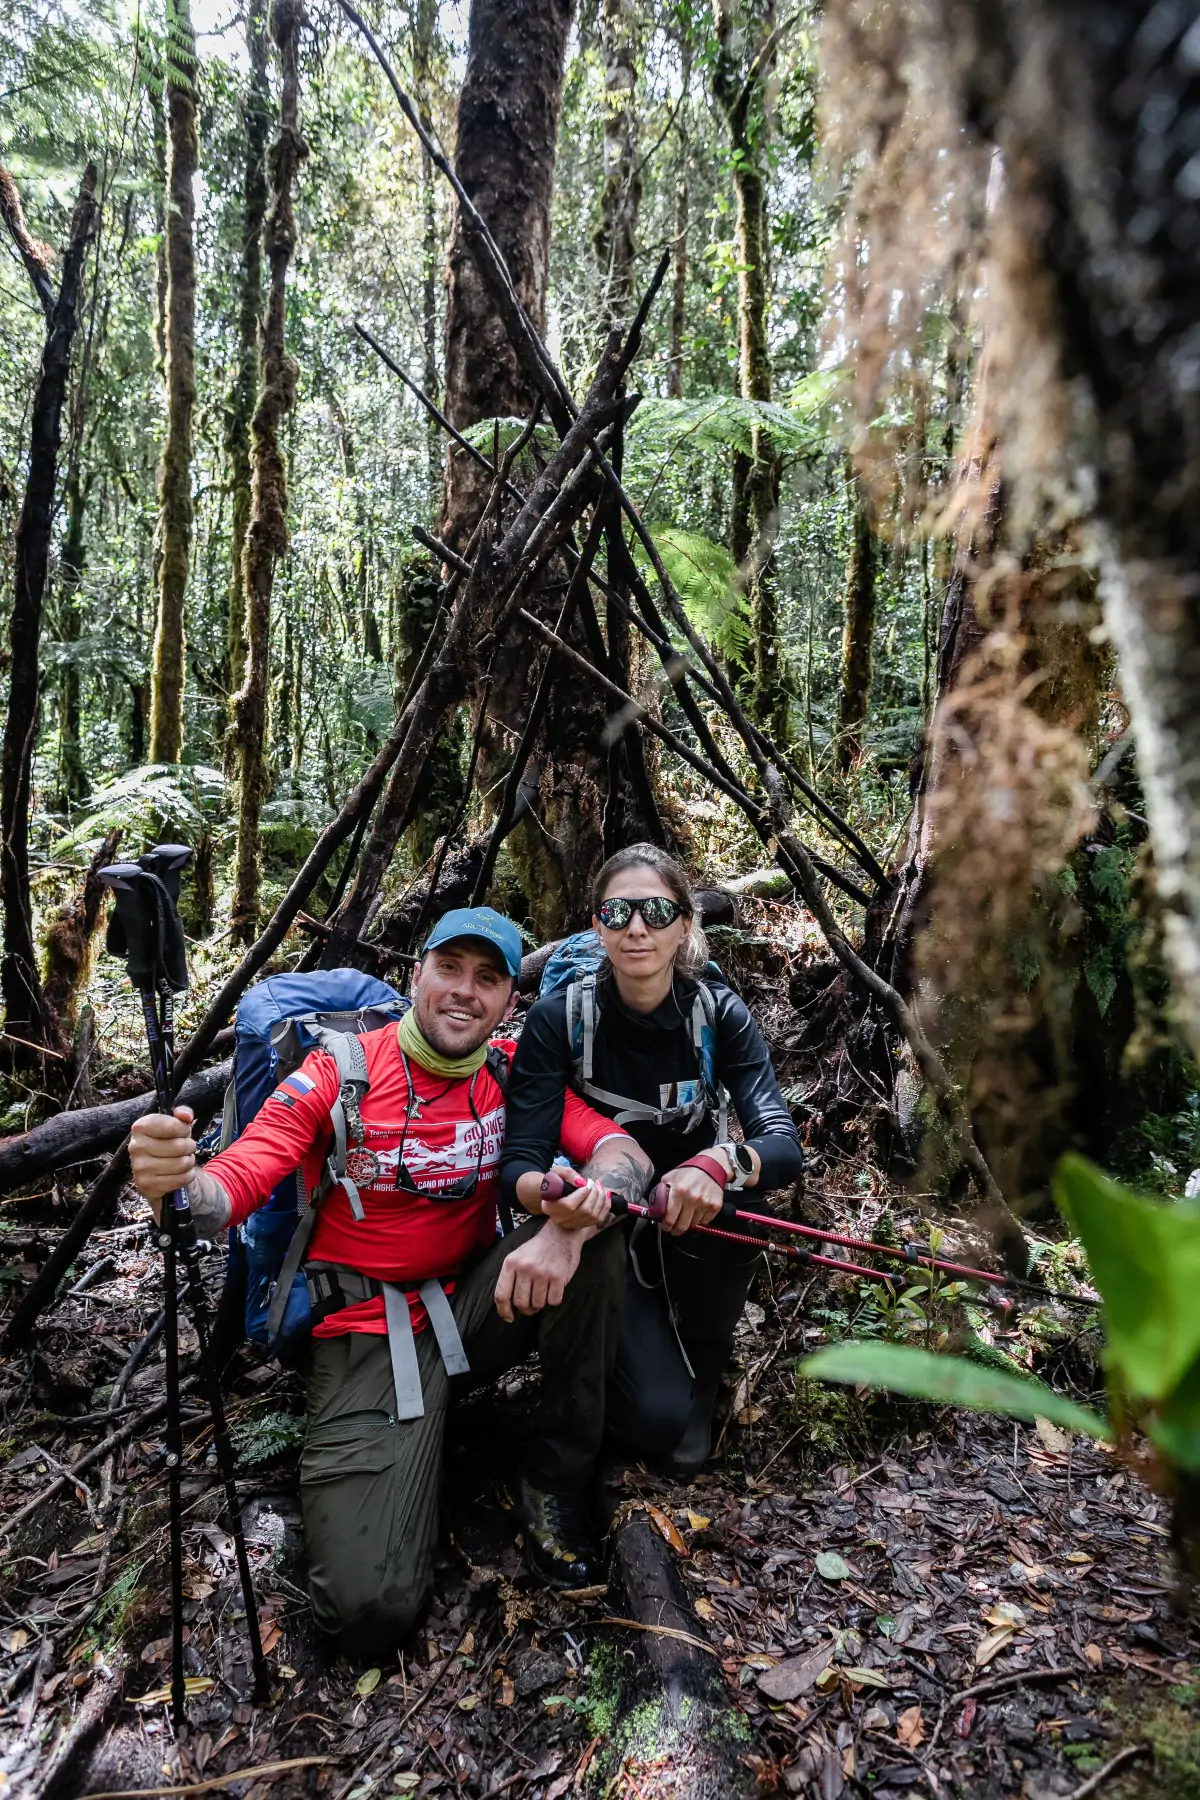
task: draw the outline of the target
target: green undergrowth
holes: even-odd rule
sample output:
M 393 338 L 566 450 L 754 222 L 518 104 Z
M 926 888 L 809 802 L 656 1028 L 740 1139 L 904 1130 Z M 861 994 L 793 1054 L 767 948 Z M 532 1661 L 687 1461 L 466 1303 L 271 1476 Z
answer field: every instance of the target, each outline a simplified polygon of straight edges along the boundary
M 304 1419 L 286 1412 L 273 1411 L 248 1418 L 234 1430 L 233 1439 L 239 1463 L 245 1465 L 266 1461 L 301 1447 L 305 1436 Z
M 1108 1789 L 1114 1800 L 1195 1800 L 1200 1793 L 1200 1697 L 1194 1684 L 1148 1693 L 1143 1686 L 1124 1688 L 1101 1702 L 1101 1713 L 1121 1728 L 1123 1743 L 1149 1742 L 1154 1758 L 1134 1765 Z
M 607 1793 L 622 1768 L 633 1774 L 641 1767 L 681 1766 L 693 1771 L 707 1744 L 718 1760 L 751 1744 L 754 1735 L 746 1719 L 733 1705 L 716 1706 L 704 1699 L 684 1695 L 676 1717 L 670 1701 L 661 1690 L 647 1691 L 646 1677 L 638 1675 L 639 1663 L 628 1659 L 617 1645 L 607 1641 L 597 1644 L 590 1655 L 588 1687 L 580 1704 L 590 1736 L 600 1742 L 585 1779 L 584 1791 L 595 1798 Z

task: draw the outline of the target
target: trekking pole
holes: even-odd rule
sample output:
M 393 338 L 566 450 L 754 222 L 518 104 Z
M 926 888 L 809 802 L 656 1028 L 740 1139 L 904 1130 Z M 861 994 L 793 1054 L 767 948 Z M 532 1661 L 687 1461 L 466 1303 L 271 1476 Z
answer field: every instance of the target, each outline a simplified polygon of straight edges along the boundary
M 182 1256 L 187 1297 L 197 1335 L 199 1376 L 212 1421 L 214 1454 L 224 1490 L 244 1606 L 256 1700 L 266 1700 L 269 1687 L 235 1476 L 235 1461 L 217 1369 L 211 1353 L 211 1325 L 200 1265 L 198 1239 L 185 1187 L 163 1197 L 157 1241 L 164 1256 L 167 1423 L 164 1435 L 170 1497 L 172 1638 L 172 1716 L 177 1733 L 186 1726 L 182 1603 L 182 1427 L 179 1409 L 178 1312 L 178 1260 Z M 184 936 L 177 909 L 180 875 L 191 853 L 187 846 L 159 845 L 132 864 L 114 864 L 100 872 L 116 903 L 109 927 L 108 949 L 125 957 L 128 974 L 141 999 L 158 1110 L 170 1117 L 174 1102 L 174 1049 L 173 996 L 188 986 Z
M 951 1262 L 917 1251 L 913 1244 L 900 1248 L 738 1209 L 726 1198 L 716 1224 L 694 1225 L 692 1229 L 737 1242 L 754 1243 L 774 1254 L 880 1280 L 894 1279 L 886 1272 L 781 1245 L 760 1237 L 725 1229 L 730 1223 L 745 1223 L 759 1230 L 775 1230 L 878 1255 L 931 1271 L 985 1283 L 993 1290 L 995 1301 L 1007 1312 L 1013 1303 L 994 1291 L 1011 1287 L 1029 1294 L 1057 1300 L 1065 1304 L 1093 1308 L 1101 1304 L 1097 1297 L 1072 1295 L 1037 1283 Z M 608 1195 L 614 1214 L 629 1213 L 659 1222 L 666 1214 L 668 1185 L 660 1182 L 652 1189 L 646 1205 L 638 1205 L 613 1192 Z M 543 1198 L 560 1198 L 570 1186 L 580 1184 L 579 1176 L 556 1168 L 543 1179 Z
M 880 1281 L 888 1281 L 892 1278 L 884 1271 L 831 1258 L 789 1245 L 777 1244 L 750 1234 L 734 1232 L 696 1223 L 691 1229 L 712 1236 L 753 1246 L 762 1251 L 790 1261 L 806 1264 L 813 1263 L 839 1271 Z M 635 1202 L 614 1191 L 606 1190 L 614 1217 L 631 1216 L 659 1223 L 665 1216 L 669 1197 L 669 1187 L 661 1181 L 650 1192 L 645 1203 Z M 542 1199 L 555 1200 L 581 1182 L 566 1179 L 563 1171 L 555 1169 L 542 1178 Z

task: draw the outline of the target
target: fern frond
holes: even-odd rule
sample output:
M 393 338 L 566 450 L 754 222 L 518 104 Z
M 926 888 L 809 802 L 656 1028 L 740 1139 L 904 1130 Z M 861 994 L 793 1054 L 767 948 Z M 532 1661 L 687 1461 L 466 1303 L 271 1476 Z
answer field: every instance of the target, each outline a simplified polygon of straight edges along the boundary
M 736 566 L 728 549 L 701 534 L 674 527 L 653 527 L 651 534 L 668 576 L 677 591 L 691 624 L 726 653 L 737 653 L 748 641 L 749 628 L 745 598 L 736 584 Z M 648 555 L 639 542 L 633 546 L 634 557 L 644 575 L 653 579 Z
M 490 458 L 494 443 L 498 441 L 499 451 L 504 452 L 517 440 L 526 427 L 528 420 L 512 417 L 501 417 L 493 419 L 484 419 L 462 430 L 462 435 L 474 448 Z M 522 451 L 517 465 L 522 468 L 530 461 L 533 445 L 548 456 L 558 444 L 558 434 L 550 423 L 542 423 L 536 427 L 529 445 Z
M 134 835 L 155 820 L 169 817 L 184 831 L 198 831 L 223 804 L 226 791 L 226 781 L 220 770 L 200 765 L 161 764 L 136 767 L 90 798 L 88 814 L 56 843 L 57 852 L 80 849 L 117 826 Z
M 769 435 L 775 454 L 791 458 L 820 450 L 828 433 L 827 410 L 840 377 L 822 372 L 800 383 L 788 403 L 748 401 L 731 394 L 684 400 L 645 398 L 628 425 L 628 440 L 646 453 L 668 456 L 687 446 L 698 452 L 734 449 L 746 455 L 754 454 L 756 432 Z

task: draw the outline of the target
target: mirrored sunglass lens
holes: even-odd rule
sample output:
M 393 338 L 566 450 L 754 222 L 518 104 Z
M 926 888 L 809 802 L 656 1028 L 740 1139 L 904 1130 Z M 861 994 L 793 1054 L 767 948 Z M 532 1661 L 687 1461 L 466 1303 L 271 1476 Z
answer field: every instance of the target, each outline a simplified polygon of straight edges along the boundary
M 677 915 L 678 909 L 673 901 L 660 897 L 651 897 L 641 902 L 641 912 L 646 923 L 653 928 L 660 929 L 670 924 Z
M 629 924 L 632 914 L 632 907 L 628 901 L 621 899 L 613 899 L 603 902 L 599 910 L 599 915 L 602 923 L 608 929 L 622 929 Z

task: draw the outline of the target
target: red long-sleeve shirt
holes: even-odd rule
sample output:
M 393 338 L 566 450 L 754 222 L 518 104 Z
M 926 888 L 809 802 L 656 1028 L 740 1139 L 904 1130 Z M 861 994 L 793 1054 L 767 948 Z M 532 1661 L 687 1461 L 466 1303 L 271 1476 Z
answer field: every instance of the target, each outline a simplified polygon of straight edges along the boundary
M 335 1186 L 321 1203 L 308 1255 L 410 1288 L 428 1278 L 452 1279 L 492 1242 L 496 1232 L 500 1153 L 505 1123 L 505 1095 L 486 1064 L 473 1079 L 445 1079 L 408 1060 L 415 1096 L 412 1100 L 394 1024 L 361 1036 L 371 1083 L 362 1104 L 363 1146 L 349 1153 L 347 1171 L 358 1187 L 365 1218 L 355 1221 L 345 1189 Z M 241 1136 L 207 1165 L 230 1198 L 234 1227 L 263 1205 L 279 1182 L 299 1166 L 311 1194 L 318 1185 L 331 1140 L 330 1111 L 338 1095 L 339 1079 L 334 1058 L 318 1049 L 275 1089 Z M 574 1163 L 585 1163 L 602 1140 L 621 1130 L 568 1091 L 562 1119 L 561 1146 Z M 381 1334 L 386 1331 L 382 1298 L 374 1298 L 332 1314 L 314 1329 L 317 1337 L 355 1330 Z M 478 1174 L 473 1193 L 464 1199 L 438 1201 L 437 1192 Z M 416 1294 L 409 1295 L 414 1331 L 423 1328 L 427 1316 Z M 395 1185 L 401 1150 L 406 1171 L 421 1197 Z M 505 1039 L 496 1044 L 511 1061 L 516 1041 Z

